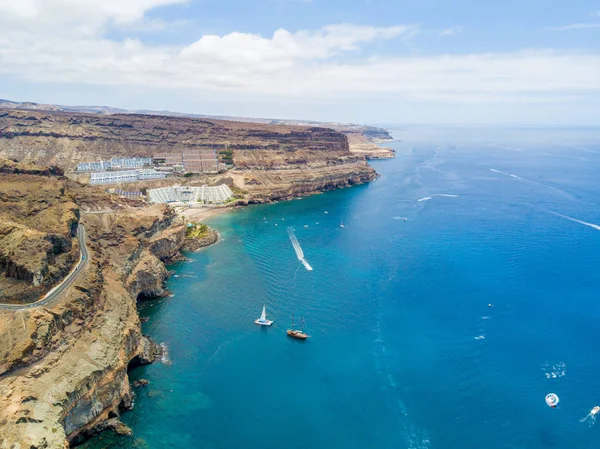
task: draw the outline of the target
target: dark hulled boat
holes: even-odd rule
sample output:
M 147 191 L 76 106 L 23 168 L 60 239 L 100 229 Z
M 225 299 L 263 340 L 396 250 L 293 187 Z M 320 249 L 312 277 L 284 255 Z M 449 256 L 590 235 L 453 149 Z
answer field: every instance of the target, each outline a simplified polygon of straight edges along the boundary
M 308 334 L 304 332 L 304 319 L 302 319 L 302 322 L 301 329 L 294 329 L 294 317 L 292 314 L 292 324 L 291 329 L 287 329 L 287 335 L 292 338 L 303 340 L 305 340 L 309 338 Z

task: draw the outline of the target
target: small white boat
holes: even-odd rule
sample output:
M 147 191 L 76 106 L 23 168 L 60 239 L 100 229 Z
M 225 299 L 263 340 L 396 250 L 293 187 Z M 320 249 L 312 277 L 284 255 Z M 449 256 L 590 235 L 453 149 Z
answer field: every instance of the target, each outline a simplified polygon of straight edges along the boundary
M 340 223 L 340 227 L 343 228 L 345 228 L 345 225 L 343 223 L 343 219 Z
M 266 316 L 266 306 L 267 305 L 263 306 L 261 317 L 255 320 L 255 324 L 262 326 L 271 326 L 273 323 L 273 321 L 267 319 Z

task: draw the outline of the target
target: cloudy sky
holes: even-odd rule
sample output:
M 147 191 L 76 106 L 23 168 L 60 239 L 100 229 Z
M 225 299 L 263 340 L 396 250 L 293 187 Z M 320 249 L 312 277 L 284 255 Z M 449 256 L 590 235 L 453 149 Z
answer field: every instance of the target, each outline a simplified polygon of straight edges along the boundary
M 72 105 L 105 105 L 133 109 L 169 110 L 198 113 L 381 123 L 561 125 L 600 125 L 600 1 L 505 0 L 496 2 L 469 0 L 0 0 L 0 98 Z

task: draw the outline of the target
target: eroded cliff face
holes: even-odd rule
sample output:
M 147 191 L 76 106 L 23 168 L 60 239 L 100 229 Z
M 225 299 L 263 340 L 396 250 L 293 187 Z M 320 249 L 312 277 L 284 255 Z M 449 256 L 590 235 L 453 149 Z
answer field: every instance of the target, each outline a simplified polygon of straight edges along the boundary
M 248 193 L 247 197 L 250 202 L 265 202 L 275 200 L 287 199 L 302 195 L 360 184 L 374 180 L 377 175 L 374 169 L 367 164 L 364 157 L 351 154 L 348 148 L 347 140 L 344 135 L 344 150 L 319 152 L 314 150 L 299 150 L 291 152 L 281 151 L 251 150 L 236 150 L 233 154 L 235 169 L 227 173 L 233 180 L 235 186 Z
M 139 258 L 134 268 L 131 273 L 126 279 L 126 287 L 130 295 L 137 299 L 141 299 L 166 296 L 166 292 L 164 288 L 164 282 L 168 276 L 168 272 L 164 266 L 158 258 L 145 250 Z
M 234 150 L 253 149 L 291 152 L 302 149 L 325 152 L 347 151 L 347 141 L 343 135 L 330 129 L 314 127 L 298 127 L 190 118 L 132 114 L 102 115 L 49 111 L 33 111 L 0 109 L 0 157 L 25 161 L 35 161 L 39 164 L 53 164 L 70 169 L 78 162 L 118 156 L 148 156 L 167 151 L 198 148 L 230 149 Z
M 85 187 L 60 176 L 61 171 L 36 168 L 47 162 L 68 170 L 79 162 L 119 156 L 148 156 L 168 150 L 202 147 L 233 150 L 234 168 L 226 174 L 207 179 L 209 183 L 226 181 L 243 193 L 246 202 L 267 202 L 372 181 L 377 175 L 361 155 L 351 154 L 346 136 L 331 129 L 140 115 L 98 115 L 40 111 L 0 110 L 0 155 L 27 162 L 35 161 L 38 165 L 23 172 L 24 164 L 0 163 L 0 201 L 10 213 L 0 214 L 0 283 L 14 293 L 11 301 L 38 298 L 68 271 L 80 254 L 74 234 L 78 222 L 85 226 L 91 261 L 66 295 L 46 306 L 16 311 L 0 310 L 0 448 L 60 448 L 84 438 L 132 403 L 127 373 L 130 362 L 143 363 L 150 343 L 141 335 L 135 300 L 165 295 L 164 281 L 168 275 L 163 263 L 176 257 L 185 242 L 185 228 L 168 206 L 133 207 L 135 203 L 112 199 L 97 188 Z
M 246 197 L 249 202 L 267 202 L 275 200 L 284 200 L 299 196 L 361 184 L 374 180 L 377 176 L 376 172 L 362 159 L 358 158 L 353 161 L 346 161 L 342 164 L 313 163 L 302 165 L 279 166 L 268 169 L 257 169 L 233 170 L 228 174 L 233 179 L 236 186 L 248 193 Z
M 67 170 L 72 169 L 77 162 L 105 159 L 115 156 L 148 156 L 167 151 L 198 148 L 213 148 L 219 151 L 230 150 L 233 154 L 233 169 L 240 176 L 232 175 L 236 185 L 249 193 L 249 202 L 272 200 L 370 181 L 377 175 L 365 161 L 365 155 L 375 156 L 371 148 L 362 147 L 364 151 L 352 152 L 347 135 L 331 128 L 213 120 L 181 117 L 130 114 L 104 115 L 26 110 L 0 110 L 0 156 L 19 160 L 58 165 Z M 387 157 L 394 152 L 379 149 L 381 157 Z M 351 128 L 350 138 L 354 139 L 361 133 Z M 252 181 L 246 189 L 244 178 Z M 170 183 L 182 183 L 179 178 Z M 257 189 L 251 185 L 261 185 Z
M 54 302 L 41 307 L 16 311 L 0 310 L 0 448 L 62 448 L 79 441 L 97 428 L 102 428 L 109 417 L 118 416 L 121 410 L 130 406 L 132 397 L 127 374 L 128 367 L 132 360 L 147 360 L 149 343 L 141 334 L 136 305 L 136 298 L 164 294 L 162 283 L 167 275 L 162 260 L 176 253 L 183 243 L 182 226 L 168 207 L 159 205 L 139 210 L 119 203 L 96 191 L 67 183 L 66 191 L 77 206 L 91 202 L 100 210 L 110 210 L 108 213 L 81 214 L 81 223 L 85 226 L 90 262 L 68 292 Z M 165 242 L 159 235 L 166 230 Z
M 74 237 L 79 219 L 79 209 L 68 192 L 69 182 L 66 178 L 25 174 L 7 174 L 0 171 L 0 302 L 24 302 L 48 289 L 68 272 L 78 258 L 79 248 Z

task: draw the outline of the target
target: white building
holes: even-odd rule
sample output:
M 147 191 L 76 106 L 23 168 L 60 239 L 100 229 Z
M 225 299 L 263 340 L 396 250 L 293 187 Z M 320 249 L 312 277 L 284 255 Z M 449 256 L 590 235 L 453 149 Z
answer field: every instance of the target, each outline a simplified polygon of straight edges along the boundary
M 156 203 L 185 202 L 196 202 L 206 204 L 222 204 L 233 197 L 233 191 L 226 185 L 212 186 L 210 187 L 205 185 L 200 187 L 177 186 L 151 189 L 148 190 L 148 201 Z
M 110 162 L 102 161 L 99 161 L 95 162 L 86 162 L 78 164 L 77 169 L 77 171 L 92 171 L 96 170 L 101 171 L 111 168 L 111 166 Z
M 166 177 L 166 174 L 157 171 L 153 169 L 148 169 L 144 170 L 138 170 L 116 171 L 91 173 L 90 182 L 91 185 L 96 185 L 109 184 L 135 182 L 141 180 L 158 179 L 162 179 Z
M 147 166 L 152 166 L 152 158 L 118 158 L 112 157 L 110 163 L 112 169 L 121 168 L 139 168 Z
M 114 157 L 109 161 L 86 162 L 78 164 L 77 171 L 102 171 L 110 169 L 132 169 L 152 166 L 152 158 L 120 158 Z

